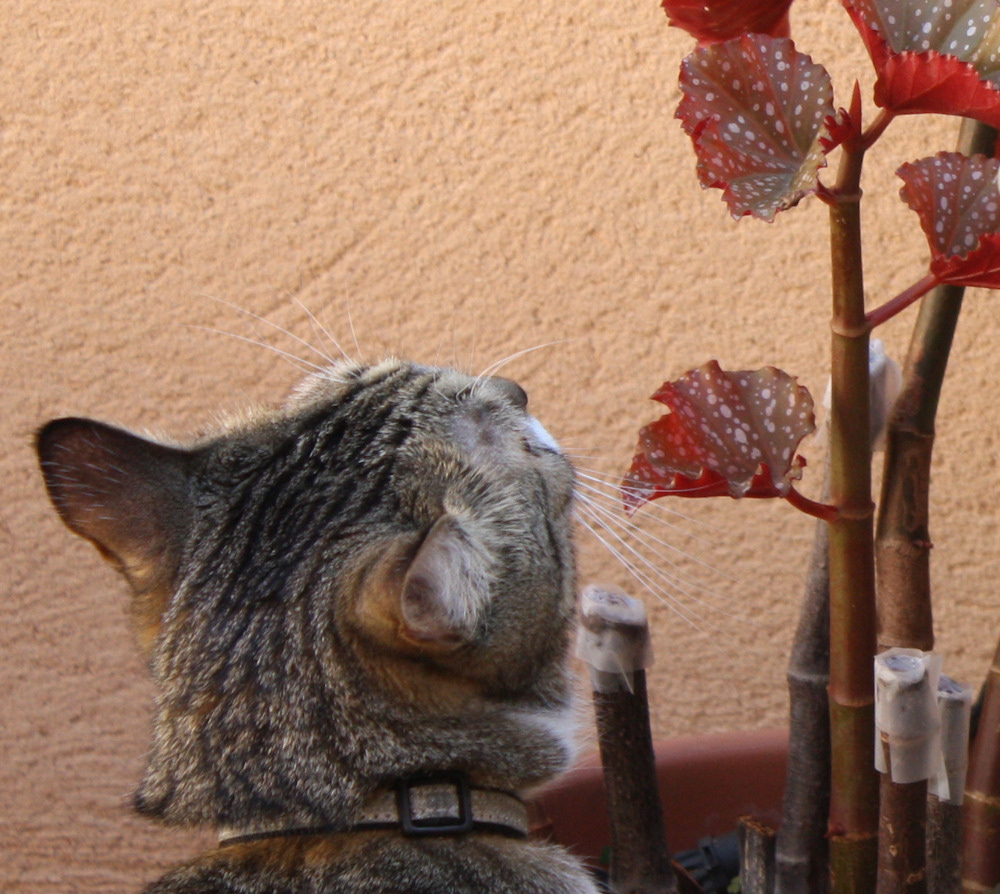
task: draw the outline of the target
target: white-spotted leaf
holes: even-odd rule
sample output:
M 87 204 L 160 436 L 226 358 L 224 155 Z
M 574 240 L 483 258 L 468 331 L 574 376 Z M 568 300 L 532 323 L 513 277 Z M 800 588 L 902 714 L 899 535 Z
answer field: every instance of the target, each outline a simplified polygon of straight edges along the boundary
M 754 371 L 726 372 L 714 360 L 661 387 L 653 397 L 672 411 L 641 430 L 634 460 L 622 488 L 630 509 L 661 496 L 732 496 L 787 497 L 793 481 L 799 479 L 804 460 L 795 454 L 800 441 L 815 429 L 812 399 L 807 390 L 786 373 L 770 367 Z
M 1000 124 L 1000 9 L 996 0 L 928 0 L 918 3 L 906 0 L 845 0 L 845 5 L 865 41 L 878 75 L 875 91 L 875 103 L 898 114 L 926 112 L 969 116 L 996 127 Z
M 1000 288 L 1000 190 L 997 183 L 1000 161 L 979 155 L 967 157 L 958 153 L 946 152 L 902 166 L 897 172 L 904 182 L 900 195 L 918 215 L 931 249 L 931 273 L 941 282 L 972 287 Z
M 712 0 L 664 0 L 661 4 L 666 12 L 671 25 L 685 30 L 703 44 L 727 40 L 746 33 L 788 34 L 788 10 L 793 0 Z
M 818 171 L 825 163 L 823 140 L 827 137 L 825 121 L 835 115 L 832 85 L 826 69 L 795 49 L 792 40 L 751 33 L 734 40 L 699 48 L 682 62 L 680 82 L 683 96 L 676 113 L 695 145 L 701 186 L 721 188 L 734 218 L 749 214 L 770 221 L 778 211 L 791 207 L 818 187 Z

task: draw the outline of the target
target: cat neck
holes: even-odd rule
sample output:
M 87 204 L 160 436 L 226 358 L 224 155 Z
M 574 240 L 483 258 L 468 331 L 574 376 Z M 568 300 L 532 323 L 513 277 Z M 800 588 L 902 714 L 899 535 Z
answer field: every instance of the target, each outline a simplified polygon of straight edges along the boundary
M 432 835 L 462 835 L 475 831 L 486 831 L 524 839 L 529 833 L 528 811 L 524 801 L 511 792 L 471 785 L 466 775 L 460 772 L 410 777 L 376 791 L 359 810 L 353 823 L 347 829 L 327 825 L 307 826 L 266 823 L 239 828 L 222 827 L 219 834 L 221 846 L 280 837 L 379 830 L 398 831 L 409 837 Z
M 263 725 L 246 728 L 239 752 L 228 737 L 217 743 L 207 736 L 199 738 L 200 750 L 191 749 L 189 737 L 176 741 L 185 731 L 166 714 L 158 717 L 148 769 L 133 804 L 141 813 L 172 825 L 201 825 L 252 828 L 261 823 L 279 827 L 351 827 L 374 794 L 423 773 L 450 775 L 457 770 L 464 771 L 473 787 L 519 793 L 540 787 L 567 769 L 575 755 L 577 713 L 571 701 L 547 709 L 498 706 L 495 711 L 416 722 L 410 717 L 393 715 L 389 705 L 380 705 L 383 715 L 376 725 L 355 699 L 356 711 L 339 711 L 337 704 L 307 705 L 296 716 L 301 734 L 277 749 Z M 247 752 L 270 754 L 266 765 L 242 757 Z

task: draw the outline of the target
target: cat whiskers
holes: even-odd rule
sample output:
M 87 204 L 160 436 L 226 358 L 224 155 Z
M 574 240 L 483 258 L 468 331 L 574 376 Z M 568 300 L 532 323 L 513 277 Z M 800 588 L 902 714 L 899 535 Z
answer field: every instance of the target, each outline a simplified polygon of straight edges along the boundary
M 616 559 L 638 583 L 644 591 L 651 593 L 688 623 L 700 632 L 706 632 L 693 614 L 689 613 L 672 593 L 654 578 L 653 574 L 672 582 L 676 588 L 684 592 L 684 587 L 676 587 L 676 579 L 658 569 L 634 547 L 630 545 L 601 519 L 595 519 L 595 523 L 625 548 L 620 549 L 599 531 L 597 527 L 578 515 L 579 522 L 602 546 L 605 551 Z M 635 560 L 653 570 L 652 574 L 644 572 Z M 628 554 L 632 555 L 636 560 L 630 559 Z
M 246 343 L 265 348 L 288 362 L 298 370 L 306 375 L 323 373 L 338 362 L 335 358 L 315 345 L 269 319 L 254 312 L 225 300 L 211 296 L 207 296 L 212 300 L 228 307 L 248 318 L 269 328 L 277 333 L 286 337 L 318 357 L 321 363 L 314 362 L 303 355 L 281 349 L 272 344 L 263 336 L 257 338 L 226 330 L 205 326 L 189 324 L 187 327 L 229 337 Z M 352 359 L 329 331 L 307 307 L 296 298 L 295 303 L 306 313 L 314 332 L 319 331 L 347 361 Z M 351 328 L 353 336 L 353 322 Z
M 587 482 L 584 486 L 596 496 L 601 497 L 603 504 L 615 510 L 615 514 L 624 509 L 623 492 L 621 488 L 622 481 L 620 476 L 601 473 L 594 470 L 581 468 L 577 463 L 580 457 L 573 455 L 575 469 L 577 480 Z M 703 544 L 708 543 L 704 538 L 691 532 L 687 526 L 701 526 L 717 534 L 717 529 L 703 521 L 673 509 L 665 510 L 663 503 L 651 505 L 643 517 L 650 523 L 670 529 L 670 533 L 678 535 L 688 540 Z M 682 553 L 686 560 L 693 560 L 714 573 L 721 573 L 713 566 Z M 677 549 L 671 544 L 663 544 L 669 549 Z
M 496 376 L 501 370 L 515 360 L 534 352 L 570 342 L 573 339 L 560 339 L 535 345 L 515 352 L 490 364 L 477 375 L 468 390 L 470 394 L 491 378 Z
M 364 363 L 364 356 L 360 346 L 353 320 L 353 316 L 349 297 L 346 303 L 346 309 L 349 327 L 352 339 L 356 352 L 357 359 Z M 341 349 L 340 349 L 346 359 L 352 359 Z M 333 344 L 337 344 L 335 340 Z
M 345 350 L 324 324 L 318 318 L 297 296 L 294 301 L 308 317 L 314 334 L 321 336 L 333 345 L 345 360 L 349 361 L 353 359 Z M 348 318 L 352 337 L 358 356 L 362 356 L 350 314 L 350 306 L 348 302 Z M 310 344 L 302 343 L 316 352 L 316 348 Z M 328 356 L 321 352 L 317 351 L 322 356 Z
M 700 632 L 706 632 L 703 627 L 705 610 L 735 618 L 735 614 L 722 606 L 726 599 L 718 590 L 682 571 L 682 563 L 699 567 L 712 576 L 732 582 L 732 578 L 698 557 L 659 537 L 625 515 L 619 488 L 620 480 L 577 468 L 577 517 L 580 524 L 608 553 L 616 558 L 644 592 L 648 592 Z M 699 541 L 697 537 L 655 511 L 663 507 L 653 506 L 646 516 L 649 522 L 669 528 L 672 534 L 688 540 Z
M 580 465 L 582 460 L 592 460 L 606 466 L 608 457 L 597 452 L 585 453 L 564 445 L 563 451 L 573 462 L 576 476 L 592 482 L 603 491 L 605 498 L 614 504 L 623 506 L 624 478 L 620 471 L 607 472 L 600 468 Z M 676 518 L 679 522 L 671 522 L 664 518 L 657 519 L 664 524 L 675 528 L 687 538 L 698 539 L 688 529 L 680 524 L 698 526 L 714 532 L 716 526 L 672 508 L 666 511 L 667 515 Z M 653 505 L 667 505 L 662 503 Z
M 476 380 L 481 380 L 495 376 L 506 366 L 513 361 L 521 357 L 536 351 L 562 344 L 568 343 L 570 339 L 559 339 L 529 347 L 510 354 L 503 358 L 492 363 L 479 373 Z
M 186 324 L 186 327 L 214 334 L 226 336 L 249 344 L 264 348 L 284 359 L 303 374 L 315 374 L 327 370 L 327 366 L 314 363 L 296 355 L 278 348 L 263 339 L 257 339 L 217 328 L 191 324 Z

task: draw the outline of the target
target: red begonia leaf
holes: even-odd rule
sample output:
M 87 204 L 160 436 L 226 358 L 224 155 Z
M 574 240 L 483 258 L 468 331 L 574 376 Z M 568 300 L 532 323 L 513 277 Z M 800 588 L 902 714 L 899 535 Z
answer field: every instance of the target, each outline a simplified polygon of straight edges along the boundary
M 979 155 L 970 158 L 957 153 L 946 152 L 902 166 L 897 172 L 904 182 L 900 195 L 918 215 L 931 249 L 931 272 L 940 282 L 971 287 L 1000 288 L 1000 191 L 997 183 L 1000 161 Z
M 808 56 L 797 52 L 791 40 L 755 34 L 698 49 L 682 62 L 680 84 L 684 94 L 676 114 L 695 145 L 701 186 L 721 188 L 734 218 L 749 214 L 770 221 L 777 211 L 791 207 L 818 187 L 818 171 L 825 163 L 823 140 L 828 137 L 825 121 L 834 115 L 832 86 L 827 71 Z
M 625 503 L 631 510 L 659 496 L 726 496 L 787 497 L 805 462 L 795 452 L 802 438 L 814 430 L 813 403 L 808 391 L 787 374 L 770 366 L 756 371 L 724 372 L 714 360 L 664 385 L 652 396 L 672 411 L 641 430 L 633 463 L 622 485 Z
M 662 5 L 667 14 L 670 25 L 682 28 L 703 44 L 723 41 L 748 33 L 764 33 L 776 36 L 787 36 L 787 16 L 792 0 L 663 0 Z
M 875 89 L 875 100 L 878 105 L 895 113 L 941 113 L 971 117 L 1000 128 L 1000 8 L 995 0 L 944 0 L 915 3 L 904 0 L 844 0 L 847 9 L 859 30 L 871 55 L 878 77 Z

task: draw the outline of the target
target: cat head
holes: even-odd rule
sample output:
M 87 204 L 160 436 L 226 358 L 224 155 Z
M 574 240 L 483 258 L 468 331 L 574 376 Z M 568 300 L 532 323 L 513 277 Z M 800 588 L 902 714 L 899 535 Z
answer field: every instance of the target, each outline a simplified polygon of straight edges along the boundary
M 569 746 L 559 727 L 571 701 L 565 659 L 574 608 L 575 579 L 570 524 L 573 481 L 570 465 L 546 431 L 527 413 L 525 392 L 513 382 L 389 360 L 376 366 L 340 365 L 307 380 L 279 411 L 250 414 L 189 445 L 164 444 L 88 419 L 56 419 L 38 433 L 37 446 L 50 498 L 67 526 L 90 541 L 128 579 L 135 627 L 159 688 L 159 710 L 149 771 L 137 798 L 141 809 L 170 820 L 240 821 L 262 812 L 328 821 L 381 781 L 414 772 L 454 768 L 508 788 L 535 784 L 563 767 Z

